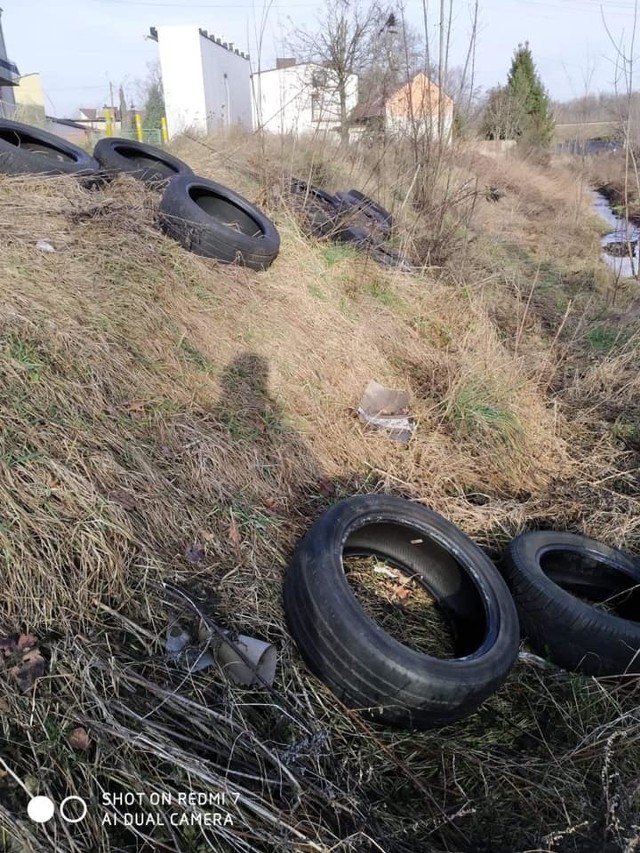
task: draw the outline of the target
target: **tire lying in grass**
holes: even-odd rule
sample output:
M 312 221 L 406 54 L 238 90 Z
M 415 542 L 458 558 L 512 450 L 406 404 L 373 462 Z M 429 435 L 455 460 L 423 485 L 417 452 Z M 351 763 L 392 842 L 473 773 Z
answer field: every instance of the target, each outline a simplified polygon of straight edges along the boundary
M 179 175 L 193 175 L 192 169 L 183 161 L 159 148 L 128 139 L 111 137 L 99 140 L 94 149 L 94 156 L 108 177 L 114 177 L 120 174 L 128 174 L 152 186 L 162 185 Z
M 195 176 L 183 175 L 173 179 L 165 190 L 159 206 L 160 223 L 163 230 L 188 250 L 202 256 L 213 258 L 224 263 L 238 263 L 254 270 L 263 270 L 269 267 L 279 253 L 280 237 L 273 223 L 258 209 L 243 197 L 223 185 Z
M 285 579 L 283 593 L 285 613 L 290 632 L 309 667 L 346 703 L 375 721 L 410 728 L 430 728 L 450 723 L 470 714 L 504 682 L 516 658 L 519 644 L 519 627 L 515 607 L 502 577 L 484 553 L 455 525 L 419 504 L 396 497 L 373 495 L 352 497 L 335 504 L 311 528 L 296 549 Z M 343 566 L 343 557 L 376 555 L 418 579 L 433 597 L 452 625 L 456 658 L 445 659 L 423 654 L 394 639 L 364 612 L 349 585 Z
M 364 227 L 344 225 L 336 222 L 331 235 L 332 239 L 339 243 L 352 244 L 359 248 L 366 248 L 370 243 L 370 235 L 368 230 Z
M 386 244 L 381 242 L 373 242 L 367 249 L 369 255 L 378 263 L 383 266 L 395 268 L 405 272 L 416 272 L 418 268 L 414 265 L 406 254 L 396 251 Z
M 323 190 L 297 178 L 292 178 L 290 182 L 290 192 L 302 207 L 308 230 L 312 236 L 320 238 L 333 237 L 339 227 L 339 216 L 340 204 L 336 197 Z
M 521 534 L 510 543 L 506 551 L 504 571 L 516 603 L 523 631 L 534 649 L 563 668 L 597 676 L 640 672 L 640 563 L 622 552 L 582 536 L 552 531 L 539 531 Z
M 336 197 L 343 206 L 354 208 L 370 220 L 375 232 L 379 234 L 388 234 L 391 230 L 393 226 L 393 219 L 391 214 L 381 206 L 367 196 L 356 190 L 352 189 L 347 192 L 342 192 L 336 193 Z
M 5 119 L 0 119 L 0 172 L 13 175 L 22 174 L 95 176 L 100 168 L 98 162 L 84 150 L 51 133 L 29 125 Z

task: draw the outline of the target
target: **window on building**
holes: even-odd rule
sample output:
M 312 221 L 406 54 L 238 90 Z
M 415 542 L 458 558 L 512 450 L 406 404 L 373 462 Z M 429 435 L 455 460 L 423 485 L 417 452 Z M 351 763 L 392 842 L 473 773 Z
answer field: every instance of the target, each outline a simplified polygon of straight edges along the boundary
M 311 96 L 311 107 L 312 121 L 316 122 L 322 120 L 323 117 L 322 112 L 323 112 L 322 107 L 323 102 L 322 98 L 320 94 L 314 91 Z
M 319 69 L 312 72 L 312 88 L 316 90 L 326 87 L 327 83 L 327 73 L 325 69 Z

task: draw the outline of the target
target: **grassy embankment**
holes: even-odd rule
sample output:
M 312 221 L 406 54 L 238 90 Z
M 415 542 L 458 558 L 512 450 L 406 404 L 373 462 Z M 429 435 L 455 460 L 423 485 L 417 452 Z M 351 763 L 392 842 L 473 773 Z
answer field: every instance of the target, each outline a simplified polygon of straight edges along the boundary
M 632 681 L 586 679 L 519 664 L 503 689 L 473 717 L 445 730 L 417 734 L 374 729 L 343 709 L 301 663 L 283 624 L 279 589 L 289 553 L 311 521 L 341 495 L 380 490 L 410 496 L 445 514 L 496 556 L 511 536 L 537 526 L 574 530 L 635 551 L 639 550 L 637 405 L 639 337 L 632 320 L 633 291 L 621 291 L 614 312 L 606 307 L 610 276 L 599 258 L 599 228 L 572 173 L 458 152 L 451 167 L 447 214 L 439 225 L 437 193 L 429 214 L 413 211 L 405 199 L 414 173 L 390 154 L 339 159 L 334 152 L 273 144 L 261 153 L 252 139 L 182 143 L 176 149 L 200 173 L 232 186 L 264 206 L 281 230 L 282 252 L 271 269 L 258 275 L 195 257 L 161 235 L 153 224 L 157 198 L 129 179 L 90 193 L 70 180 L 2 179 L 0 277 L 0 546 L 2 553 L 0 630 L 34 632 L 47 662 L 47 675 L 27 694 L 0 668 L 0 755 L 12 773 L 0 771 L 0 850 L 370 851 L 633 851 L 638 846 L 638 688 Z M 439 261 L 416 276 L 383 269 L 350 250 L 305 239 L 279 189 L 291 170 L 332 190 L 359 187 L 395 210 L 404 244 Z M 277 642 L 281 658 L 273 694 L 232 687 L 215 671 L 188 678 L 164 663 L 161 643 L 169 619 L 179 611 L 160 591 L 163 578 L 184 583 L 224 625 Z M 231 827 L 105 827 L 102 791 L 217 792 L 240 791 Z M 351 413 L 371 378 L 410 391 L 419 431 L 408 449 L 363 429 Z M 85 822 L 37 826 L 26 819 L 26 796 L 16 778 L 30 790 L 59 799 L 75 792 L 91 802 Z M 89 731 L 89 750 L 72 749 L 67 736 L 78 725 Z M 498 204 L 484 199 L 484 185 L 498 185 L 507 193 Z M 56 254 L 36 250 L 38 238 L 52 242 Z

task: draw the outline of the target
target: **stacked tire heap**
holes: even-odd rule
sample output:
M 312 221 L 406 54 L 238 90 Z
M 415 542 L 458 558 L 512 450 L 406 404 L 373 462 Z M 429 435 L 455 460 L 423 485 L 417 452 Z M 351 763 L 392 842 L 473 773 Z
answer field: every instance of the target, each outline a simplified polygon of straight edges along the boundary
M 284 609 L 290 631 L 306 663 L 342 701 L 374 721 L 407 728 L 431 728 L 447 725 L 471 714 L 503 684 L 517 659 L 521 632 L 534 650 L 562 668 L 596 676 L 640 675 L 640 561 L 588 538 L 563 532 L 539 531 L 520 534 L 506 548 L 501 573 L 481 549 L 452 523 L 417 502 L 383 495 L 349 497 L 333 505 L 310 529 L 294 553 L 284 582 Z M 347 558 L 375 556 L 418 582 L 439 607 L 451 630 L 453 653 L 445 657 L 421 653 L 391 636 L 364 610 L 348 581 Z
M 416 267 L 405 253 L 395 250 L 389 242 L 394 226 L 392 214 L 367 196 L 354 189 L 344 192 L 338 192 L 333 195 L 298 178 L 292 178 L 289 188 L 294 208 L 308 234 L 319 239 L 329 239 L 341 243 L 352 244 L 382 265 L 393 267 L 409 272 L 414 272 Z
M 162 230 L 191 252 L 226 263 L 237 263 L 254 270 L 263 270 L 269 267 L 279 253 L 280 239 L 274 224 L 257 208 L 246 199 L 225 186 L 195 175 L 186 163 L 160 149 L 131 140 L 116 138 L 101 139 L 96 145 L 92 156 L 80 148 L 54 135 L 29 125 L 2 119 L 0 123 L 0 172 L 12 174 L 75 175 L 88 186 L 95 187 L 121 174 L 127 174 L 162 192 L 159 208 L 159 219 Z

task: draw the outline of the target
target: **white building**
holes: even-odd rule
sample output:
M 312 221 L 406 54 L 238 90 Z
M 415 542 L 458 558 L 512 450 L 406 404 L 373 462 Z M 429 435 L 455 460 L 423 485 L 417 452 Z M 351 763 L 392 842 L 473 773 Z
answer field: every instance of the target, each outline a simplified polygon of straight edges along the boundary
M 301 134 L 310 132 L 338 130 L 340 126 L 340 103 L 335 73 L 321 65 L 313 63 L 295 64 L 295 60 L 279 59 L 275 69 L 253 74 L 252 79 L 253 93 L 254 127 L 280 134 Z M 358 97 L 358 79 L 356 74 L 349 76 L 347 84 L 347 97 L 346 112 L 348 116 L 356 105 Z
M 177 25 L 151 28 L 151 35 L 158 43 L 168 130 L 170 137 L 190 128 L 207 133 L 222 128 L 240 127 L 252 130 L 252 105 L 249 56 L 221 39 L 196 26 Z

